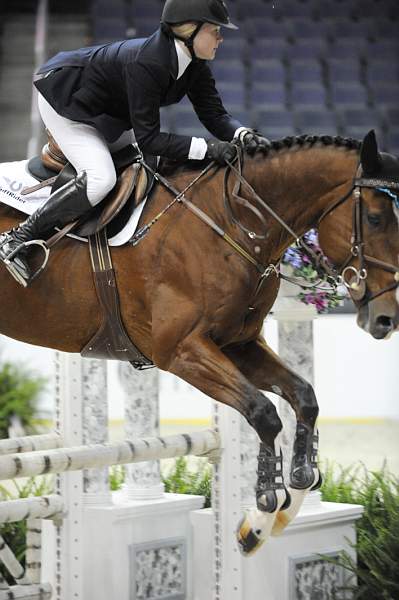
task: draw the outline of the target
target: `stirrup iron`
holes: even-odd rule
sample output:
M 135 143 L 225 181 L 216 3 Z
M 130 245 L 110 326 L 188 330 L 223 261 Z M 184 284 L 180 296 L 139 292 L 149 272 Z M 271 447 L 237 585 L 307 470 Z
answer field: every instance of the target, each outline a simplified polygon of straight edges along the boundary
M 27 287 L 35 278 L 39 276 L 46 266 L 50 255 L 50 250 L 44 240 L 30 240 L 32 241 L 23 242 L 12 251 L 3 261 L 6 267 L 15 280 L 24 287 Z M 29 279 L 25 279 L 21 274 L 18 269 L 12 261 L 13 258 L 24 248 L 26 248 L 33 245 L 35 245 L 40 247 L 44 253 L 44 258 L 40 267 L 31 275 Z

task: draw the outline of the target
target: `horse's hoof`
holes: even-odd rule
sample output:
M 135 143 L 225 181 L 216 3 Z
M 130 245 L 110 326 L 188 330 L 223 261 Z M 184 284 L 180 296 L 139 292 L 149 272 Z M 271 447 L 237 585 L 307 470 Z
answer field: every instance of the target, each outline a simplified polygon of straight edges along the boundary
M 253 554 L 263 545 L 265 538 L 260 537 L 262 533 L 261 529 L 254 530 L 254 529 L 248 517 L 249 516 L 244 516 L 240 521 L 237 527 L 236 535 L 239 548 L 242 555 L 247 557 Z

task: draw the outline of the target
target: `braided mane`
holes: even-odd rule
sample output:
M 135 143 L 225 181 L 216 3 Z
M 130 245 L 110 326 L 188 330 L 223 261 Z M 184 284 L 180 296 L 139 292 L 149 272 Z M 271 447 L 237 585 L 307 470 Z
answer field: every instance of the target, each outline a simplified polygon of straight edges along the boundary
M 325 146 L 345 147 L 349 150 L 355 149 L 359 150 L 361 146 L 361 142 L 355 139 L 340 136 L 318 135 L 309 135 L 306 134 L 298 136 L 290 136 L 277 140 L 271 141 L 271 150 L 274 151 L 286 150 L 295 146 L 304 147 L 311 147 L 319 142 Z M 160 173 L 166 177 L 189 171 L 197 171 L 203 169 L 210 161 L 209 159 L 197 160 L 187 160 L 182 163 L 167 159 L 162 159 L 159 167 Z M 268 156 L 268 151 L 265 151 L 264 156 Z

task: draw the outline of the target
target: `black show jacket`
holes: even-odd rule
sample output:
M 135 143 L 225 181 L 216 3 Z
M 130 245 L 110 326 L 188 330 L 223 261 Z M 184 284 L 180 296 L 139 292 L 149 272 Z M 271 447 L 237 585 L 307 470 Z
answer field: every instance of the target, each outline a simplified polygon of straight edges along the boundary
M 243 125 L 227 113 L 218 94 L 211 71 L 206 61 L 195 60 L 190 63 L 181 77 L 177 80 L 178 62 L 174 39 L 160 28 L 147 39 L 134 39 L 59 53 L 40 68 L 37 74 L 44 75 L 35 81 L 36 88 L 60 115 L 79 122 L 90 124 L 102 133 L 108 142 L 113 142 L 126 130 L 133 129 L 139 146 L 144 153 L 178 159 L 187 159 L 190 148 L 192 137 L 160 132 L 160 107 L 177 103 L 187 94 L 200 120 L 213 136 L 221 140 L 230 141 L 238 127 Z

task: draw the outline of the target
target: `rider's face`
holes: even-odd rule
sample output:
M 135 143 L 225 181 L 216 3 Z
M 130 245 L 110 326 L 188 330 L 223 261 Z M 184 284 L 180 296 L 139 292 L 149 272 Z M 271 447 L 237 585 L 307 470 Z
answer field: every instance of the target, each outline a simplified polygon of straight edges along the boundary
M 194 51 L 197 58 L 205 60 L 214 60 L 216 52 L 219 44 L 224 40 L 220 32 L 220 27 L 210 23 L 204 23 L 203 25 L 194 39 Z

